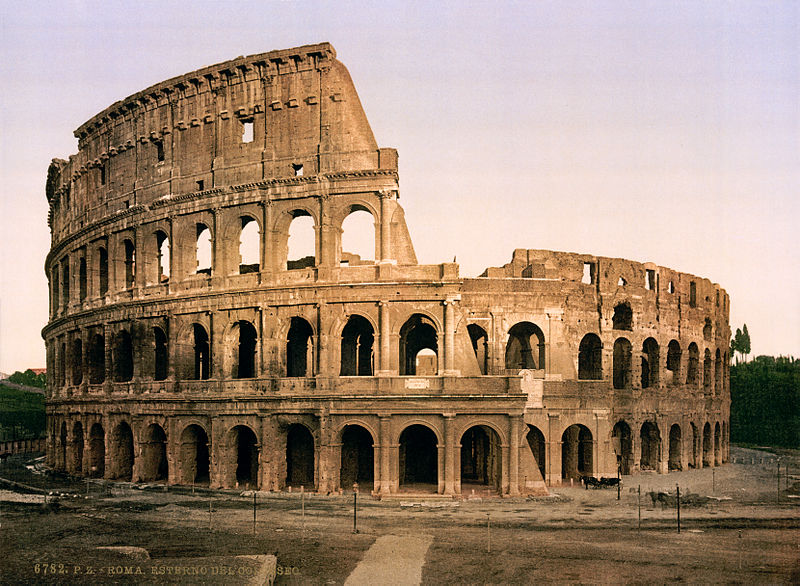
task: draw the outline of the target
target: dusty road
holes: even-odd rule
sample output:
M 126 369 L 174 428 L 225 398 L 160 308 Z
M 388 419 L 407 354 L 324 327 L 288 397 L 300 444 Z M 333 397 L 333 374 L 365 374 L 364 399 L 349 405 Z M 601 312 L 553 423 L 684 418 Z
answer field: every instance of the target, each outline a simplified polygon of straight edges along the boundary
M 532 500 L 487 498 L 458 501 L 407 497 L 381 502 L 359 498 L 358 533 L 353 533 L 353 495 L 336 496 L 285 494 L 258 494 L 254 529 L 252 495 L 147 490 L 116 484 L 108 494 L 95 485 L 86 499 L 85 484 L 35 477 L 8 462 L 0 468 L 0 475 L 71 494 L 45 506 L 41 497 L 0 496 L 1 582 L 8 583 L 96 584 L 101 583 L 251 583 L 253 570 L 235 556 L 274 553 L 278 556 L 278 584 L 343 584 L 379 537 L 392 535 L 417 540 L 430 538 L 421 575 L 422 584 L 481 583 L 639 583 L 690 582 L 715 583 L 800 583 L 800 499 L 790 498 L 800 492 L 798 453 L 784 453 L 782 462 L 790 464 L 790 479 L 783 475 L 779 489 L 774 457 L 738 450 L 736 463 L 717 468 L 660 475 L 625 476 L 620 501 L 615 490 L 553 489 L 551 497 Z M 674 490 L 677 483 L 683 495 L 699 495 L 703 505 L 681 507 L 682 533 L 678 534 L 675 507 L 654 504 L 646 494 L 652 490 Z M 99 549 L 100 546 L 132 546 L 146 550 L 147 559 Z

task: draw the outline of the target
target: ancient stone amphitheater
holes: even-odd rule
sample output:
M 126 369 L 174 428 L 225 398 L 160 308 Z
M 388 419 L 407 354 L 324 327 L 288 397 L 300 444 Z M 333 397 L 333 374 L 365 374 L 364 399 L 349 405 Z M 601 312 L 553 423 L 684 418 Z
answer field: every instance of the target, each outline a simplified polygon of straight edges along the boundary
M 77 129 L 78 153 L 50 165 L 47 181 L 52 247 L 45 263 L 50 289 L 50 321 L 44 329 L 48 359 L 48 461 L 54 468 L 83 476 L 224 488 L 351 490 L 354 484 L 380 495 L 419 490 L 454 496 L 476 488 L 506 495 L 528 493 L 583 476 L 614 476 L 648 470 L 658 472 L 717 465 L 727 460 L 729 409 L 728 371 L 729 297 L 722 288 L 707 280 L 649 263 L 541 250 L 514 250 L 511 262 L 474 278 L 460 278 L 457 264 L 418 265 L 399 199 L 397 152 L 377 145 L 349 75 L 328 43 L 238 58 L 159 83 L 108 107 Z M 374 221 L 374 261 L 342 249 L 344 219 L 366 211 Z M 290 258 L 290 232 L 297 221 L 313 233 L 314 249 L 302 258 Z

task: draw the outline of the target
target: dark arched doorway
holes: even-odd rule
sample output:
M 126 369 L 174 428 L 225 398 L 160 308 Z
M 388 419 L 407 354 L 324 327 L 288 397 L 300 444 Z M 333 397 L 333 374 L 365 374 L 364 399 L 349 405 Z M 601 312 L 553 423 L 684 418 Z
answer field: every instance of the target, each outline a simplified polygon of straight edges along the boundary
M 235 481 L 237 487 L 254 488 L 258 488 L 259 447 L 255 433 L 249 427 L 242 425 L 234 427 L 231 431 L 231 442 L 236 454 L 236 460 Z
M 166 481 L 168 477 L 167 444 L 166 434 L 161 426 L 157 424 L 151 424 L 147 429 L 145 433 L 144 445 L 142 447 L 142 454 L 143 460 L 142 465 L 141 480 L 146 481 Z
M 576 424 L 567 428 L 562 435 L 562 479 L 578 479 L 582 476 L 593 476 L 593 440 L 591 432 L 586 426 Z
M 633 465 L 633 451 L 632 434 L 630 426 L 623 419 L 615 424 L 612 434 L 615 444 L 614 448 L 618 459 L 620 474 L 627 475 L 631 474 L 631 469 Z
M 308 489 L 315 489 L 315 456 L 314 439 L 307 427 L 301 424 L 291 424 L 287 432 L 287 442 L 286 455 L 287 475 L 286 482 L 287 486 L 298 487 L 302 486 Z
M 468 429 L 461 438 L 461 493 L 467 492 L 474 488 L 483 488 L 488 487 L 499 493 L 501 489 L 501 464 L 502 460 L 501 449 L 501 443 L 495 430 L 485 425 L 476 425 Z
M 413 491 L 438 492 L 438 458 L 437 439 L 435 433 L 429 428 L 423 425 L 416 424 L 408 427 L 401 433 L 399 443 L 399 480 L 400 488 Z
M 340 484 L 343 489 L 352 489 L 354 483 L 358 483 L 362 490 L 367 489 L 371 490 L 374 479 L 374 443 L 373 438 L 369 431 L 360 425 L 347 425 L 342 433 Z
M 642 425 L 640 435 L 641 443 L 640 470 L 658 470 L 661 449 L 660 440 L 660 434 L 656 424 L 648 421 Z
M 200 425 L 192 424 L 185 428 L 181 436 L 180 458 L 181 474 L 181 484 L 197 484 L 201 485 L 208 484 L 210 479 L 210 464 L 208 438 L 206 431 Z

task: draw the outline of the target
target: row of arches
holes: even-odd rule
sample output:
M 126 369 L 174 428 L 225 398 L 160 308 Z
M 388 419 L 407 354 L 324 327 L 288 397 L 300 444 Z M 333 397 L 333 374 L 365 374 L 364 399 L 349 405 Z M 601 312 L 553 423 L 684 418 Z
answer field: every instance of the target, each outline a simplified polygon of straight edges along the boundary
M 659 344 L 654 338 L 650 337 L 644 340 L 639 355 L 639 375 L 638 386 L 643 389 L 658 386 L 662 381 L 662 376 L 668 375 L 664 382 L 669 385 L 685 384 L 689 386 L 698 386 L 702 380 L 702 385 L 707 394 L 721 394 L 726 385 L 726 366 L 729 354 L 718 349 L 712 357 L 711 349 L 705 348 L 701 370 L 699 350 L 695 341 L 687 345 L 687 358 L 685 362 L 685 378 L 682 374 L 683 364 L 682 350 L 678 341 L 673 339 L 668 343 L 665 361 L 661 359 Z M 584 336 L 580 342 L 578 356 L 578 380 L 599 380 L 603 378 L 603 346 L 598 334 L 590 333 Z M 614 340 L 613 353 L 612 381 L 614 389 L 624 389 L 633 387 L 633 346 L 626 337 L 619 337 Z
M 126 420 L 116 424 L 108 435 L 100 422 L 92 424 L 87 439 L 82 423 L 78 420 L 69 428 L 66 421 L 60 424 L 54 467 L 76 474 L 125 481 L 166 482 L 185 485 L 210 485 L 212 478 L 212 453 L 229 460 L 219 467 L 219 485 L 225 487 L 255 487 L 261 484 L 259 472 L 261 446 L 253 429 L 247 425 L 235 425 L 226 432 L 221 449 L 213 452 L 207 431 L 201 424 L 193 423 L 185 426 L 176 445 L 170 446 L 176 457 L 168 457 L 168 439 L 163 427 L 156 423 L 149 424 L 142 433 L 137 446 L 131 426 Z M 403 430 L 399 438 L 399 483 L 402 490 L 435 492 L 438 486 L 438 440 L 433 430 L 425 425 L 413 424 Z M 461 477 L 464 484 L 500 491 L 500 442 L 496 431 L 484 425 L 471 426 L 462 436 Z M 357 424 L 344 425 L 340 435 L 340 488 L 348 489 L 357 484 L 368 489 L 376 477 L 375 439 L 369 429 Z M 312 430 L 300 423 L 293 423 L 285 431 L 285 453 L 283 486 L 313 490 L 317 487 L 318 450 Z M 170 465 L 177 467 L 170 475 Z
M 118 240 L 102 239 L 90 247 L 83 246 L 53 262 L 50 271 L 51 293 L 51 310 L 53 314 L 75 301 L 83 302 L 92 294 L 103 297 L 111 290 L 131 289 L 137 284 L 148 286 L 168 283 L 178 266 L 183 276 L 216 274 L 220 272 L 218 253 L 232 258 L 226 262 L 229 274 L 246 274 L 262 271 L 267 255 L 265 243 L 275 249 L 278 259 L 270 262 L 276 270 L 289 270 L 318 265 L 320 251 L 318 214 L 311 209 L 297 208 L 283 213 L 275 222 L 269 237 L 265 239 L 262 230 L 263 219 L 256 213 L 244 212 L 234 219 L 233 226 L 221 225 L 213 218 L 200 217 L 189 227 L 184 226 L 180 234 L 173 234 L 169 226 L 158 226 L 148 231 L 143 227 L 138 235 L 132 234 Z M 376 212 L 365 202 L 346 207 L 345 215 L 330 230 L 335 235 L 340 265 L 372 263 L 379 247 L 375 227 Z M 228 244 L 217 246 L 217 232 L 222 242 L 235 242 L 236 249 L 229 250 Z M 225 248 L 224 253 L 219 253 L 218 248 Z
M 178 441 L 171 443 L 163 427 L 155 422 L 141 429 L 137 439 L 128 421 L 118 422 L 107 436 L 102 423 L 94 422 L 87 431 L 79 420 L 69 425 L 64 420 L 60 425 L 56 445 L 55 468 L 83 475 L 128 481 L 167 482 L 174 484 L 213 485 L 219 487 L 264 487 L 268 482 L 260 471 L 260 465 L 272 466 L 269 474 L 281 476 L 271 487 L 319 489 L 320 451 L 318 434 L 302 423 L 287 424 L 278 443 L 285 456 L 281 464 L 261 458 L 264 448 L 271 454 L 273 446 L 260 445 L 257 432 L 247 424 L 232 425 L 221 437 L 221 445 L 212 447 L 206 426 L 197 422 L 185 424 L 177 433 Z M 716 466 L 728 460 L 728 430 L 726 422 L 706 422 L 700 430 L 693 421 L 687 429 L 676 423 L 671 425 L 665 442 L 656 421 L 644 421 L 635 433 L 626 420 L 616 421 L 611 432 L 611 442 L 622 475 L 639 470 L 667 471 Z M 441 492 L 444 443 L 439 433 L 425 423 L 410 423 L 396 436 L 397 456 L 392 474 L 400 491 L 421 492 Z M 477 489 L 502 493 L 506 461 L 503 436 L 490 424 L 477 422 L 466 426 L 457 439 L 457 477 L 460 493 Z M 370 429 L 358 423 L 347 423 L 337 432 L 338 488 L 349 489 L 356 483 L 365 489 L 372 486 L 379 491 L 380 456 L 378 439 Z M 561 482 L 604 472 L 596 456 L 598 443 L 591 430 L 583 424 L 575 423 L 566 426 L 555 442 L 559 449 Z M 529 478 L 557 482 L 548 472 L 551 467 L 548 459 L 556 453 L 540 429 L 530 423 L 525 430 L 519 465 L 527 486 Z

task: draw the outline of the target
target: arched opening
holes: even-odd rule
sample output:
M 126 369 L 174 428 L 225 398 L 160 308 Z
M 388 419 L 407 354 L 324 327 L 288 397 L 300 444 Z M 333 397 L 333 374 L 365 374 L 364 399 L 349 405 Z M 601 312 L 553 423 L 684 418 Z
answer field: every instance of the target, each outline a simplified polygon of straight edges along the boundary
M 545 361 L 545 339 L 542 330 L 536 325 L 530 322 L 520 322 L 511 327 L 508 333 L 509 338 L 506 346 L 505 359 L 506 370 L 532 369 L 544 369 Z
M 716 467 L 722 464 L 722 456 L 721 431 L 720 424 L 716 422 L 714 430 L 714 463 Z
M 602 367 L 602 344 L 600 339 L 595 333 L 589 333 L 584 336 L 581 341 L 579 346 L 578 363 L 578 376 L 579 380 L 601 380 L 603 376 Z
M 237 379 L 252 378 L 256 376 L 256 357 L 257 335 L 256 329 L 251 322 L 243 320 L 236 323 L 238 330 L 239 337 L 238 342 L 238 357 L 236 367 L 233 373 L 233 377 Z
M 429 348 L 422 348 L 417 354 L 415 361 L 415 374 L 418 376 L 435 376 L 438 372 L 438 358 L 435 352 Z
M 260 242 L 261 240 L 258 222 L 248 216 L 240 217 L 241 227 L 239 245 L 239 258 L 240 256 L 239 271 L 240 274 L 254 273 L 260 271 Z
M 89 338 L 88 358 L 89 376 L 89 384 L 99 384 L 104 382 L 105 378 L 105 340 L 103 334 L 95 334 Z
M 169 281 L 170 273 L 170 246 L 169 239 L 166 233 L 162 231 L 158 231 L 155 233 L 156 239 L 156 244 L 158 256 L 157 268 L 158 272 L 157 282 L 162 283 L 166 283 Z
M 400 436 L 399 445 L 399 483 L 401 489 L 418 492 L 438 492 L 438 458 L 437 439 L 435 434 L 429 427 L 419 424 L 415 424 L 404 429 Z
M 527 442 L 537 467 L 542 480 L 544 480 L 546 475 L 546 443 L 543 433 L 536 427 L 532 425 L 528 425 L 528 432 L 526 435 Z
M 62 342 L 59 347 L 58 358 L 58 365 L 57 376 L 58 386 L 61 387 L 65 386 L 66 382 L 66 362 L 67 346 L 65 342 Z
M 341 361 L 340 376 L 373 376 L 373 354 L 374 330 L 370 322 L 362 316 L 352 315 L 342 331 L 341 340 Z
M 135 247 L 132 241 L 126 238 L 123 242 L 124 251 L 125 277 L 125 288 L 129 289 L 133 288 L 135 280 L 135 273 L 136 269 L 135 264 Z
M 99 292 L 101 296 L 105 295 L 108 291 L 108 255 L 106 247 L 100 247 L 98 250 L 98 265 L 99 287 Z
M 625 330 L 632 331 L 632 320 L 633 316 L 631 306 L 627 301 L 616 305 L 614 309 L 612 320 L 613 329 L 618 330 Z
M 362 206 L 351 206 L 351 212 L 344 220 L 342 224 L 341 249 L 341 265 L 345 266 L 367 262 L 372 262 L 375 257 L 375 220 L 370 212 Z
M 206 431 L 200 425 L 192 424 L 185 428 L 181 436 L 180 458 L 181 474 L 181 483 L 186 484 L 208 485 L 210 465 L 208 438 Z
M 142 447 L 142 455 L 143 459 L 141 476 L 141 480 L 146 481 L 166 481 L 168 477 L 167 442 L 166 434 L 161 426 L 157 424 L 152 424 L 146 429 L 144 444 Z
M 105 435 L 104 430 L 101 424 L 95 422 L 90 429 L 89 444 L 89 460 L 88 464 L 90 477 L 101 478 L 105 476 Z
M 728 461 L 729 442 L 728 431 L 726 422 L 723 421 L 722 426 L 722 459 L 722 463 L 727 463 Z
M 700 463 L 699 458 L 699 446 L 700 442 L 699 433 L 696 425 L 692 421 L 691 425 L 692 439 L 692 452 L 691 459 L 689 463 L 689 468 L 698 468 Z
M 715 365 L 714 384 L 715 394 L 720 396 L 722 389 L 722 376 L 723 368 L 721 354 L 720 349 L 716 349 L 715 358 L 714 367 Z
M 159 327 L 153 327 L 154 343 L 154 369 L 153 378 L 157 381 L 165 380 L 168 375 L 168 354 L 167 337 L 163 330 Z
M 641 366 L 641 388 L 657 387 L 659 380 L 659 348 L 658 344 L 654 338 L 647 338 L 644 342 L 642 347 Z
M 73 426 L 72 435 L 72 461 L 69 467 L 70 472 L 80 475 L 82 473 L 84 444 L 83 427 L 81 422 L 75 422 Z
M 633 466 L 633 449 L 632 434 L 630 426 L 623 419 L 615 424 L 612 433 L 615 452 L 619 466 L 620 474 L 625 475 L 630 474 Z
M 68 443 L 67 428 L 66 422 L 62 422 L 60 429 L 58 453 L 57 469 L 63 471 L 67 469 L 67 455 L 68 451 L 67 447 Z
M 580 479 L 581 476 L 593 476 L 593 439 L 590 429 L 577 423 L 567 428 L 562 435 L 562 479 Z
M 195 323 L 193 328 L 194 369 L 193 374 L 193 380 L 206 380 L 210 378 L 210 347 L 208 335 L 205 329 L 202 325 Z
M 82 340 L 79 338 L 75 338 L 72 342 L 71 364 L 72 378 L 72 385 L 79 385 L 83 380 L 83 349 Z
M 660 434 L 656 424 L 648 421 L 642 425 L 640 436 L 641 442 L 640 470 L 657 470 L 660 459 Z
M 79 260 L 79 298 L 82 303 L 87 297 L 87 265 L 85 256 L 81 256 Z
M 682 458 L 682 444 L 681 429 L 678 424 L 673 424 L 670 429 L 669 444 L 668 471 L 682 470 L 682 466 L 681 462 Z
M 706 317 L 704 321 L 703 336 L 706 341 L 710 341 L 712 338 L 712 324 L 710 318 Z
M 630 342 L 625 338 L 619 338 L 615 340 L 613 351 L 613 387 L 616 389 L 623 389 L 630 388 L 631 384 L 631 363 L 632 347 Z
M 374 481 L 374 442 L 371 433 L 363 427 L 358 425 L 347 425 L 342 433 L 340 484 L 342 489 L 352 489 L 353 483 L 358 483 L 361 489 L 370 487 Z
M 666 368 L 670 373 L 670 378 L 669 383 L 673 385 L 679 385 L 681 379 L 680 374 L 681 352 L 680 344 L 674 339 L 669 342 L 666 364 Z
M 231 446 L 236 455 L 236 466 L 235 475 L 236 487 L 251 488 L 258 488 L 258 482 L 259 448 L 255 433 L 249 427 L 242 425 L 234 427 L 231 431 Z
M 64 308 L 67 309 L 70 303 L 70 286 L 71 282 L 70 277 L 70 262 L 68 256 L 61 260 L 61 281 L 62 303 Z
M 461 487 L 462 494 L 468 491 L 473 487 L 490 487 L 498 493 L 501 489 L 501 443 L 496 432 L 488 426 L 478 425 L 469 428 L 463 435 L 461 439 Z
M 290 327 L 287 338 L 287 352 L 286 359 L 287 377 L 304 377 L 313 376 L 313 331 L 309 323 L 301 317 L 292 317 Z
M 120 330 L 115 337 L 115 343 L 113 351 L 114 377 L 115 382 L 125 382 L 130 381 L 133 377 L 134 364 L 133 355 L 133 348 L 131 336 L 126 330 Z
M 211 275 L 212 271 L 212 241 L 210 229 L 204 223 L 196 223 L 196 269 L 194 273 L 199 274 Z
M 703 449 L 702 453 L 703 467 L 709 467 L 713 465 L 713 443 L 712 432 L 710 424 L 708 422 L 704 424 L 703 433 Z
M 699 351 L 696 343 L 693 342 L 688 345 L 688 357 L 687 372 L 686 385 L 697 386 L 699 382 Z
M 400 331 L 400 375 L 423 375 L 418 370 L 418 355 L 423 348 L 432 351 L 433 355 L 429 352 L 423 354 L 423 359 L 420 365 L 425 368 L 426 374 L 430 374 L 431 363 L 437 362 L 438 347 L 436 326 L 429 317 L 419 314 L 414 314 L 405 322 Z
M 703 389 L 706 394 L 711 394 L 713 388 L 712 371 L 713 367 L 711 353 L 709 349 L 706 349 L 704 353 L 703 370 Z
M 127 422 L 121 422 L 114 430 L 112 448 L 113 449 L 111 461 L 113 462 L 115 471 L 114 478 L 126 481 L 131 481 L 132 479 L 134 460 L 134 442 L 132 430 Z
M 292 214 L 293 218 L 289 226 L 288 235 L 286 268 L 289 270 L 306 268 L 316 266 L 316 233 L 314 220 L 308 213 L 302 210 L 295 210 Z
M 486 375 L 488 371 L 488 336 L 485 330 L 481 327 L 475 324 L 469 324 L 467 328 L 475 355 L 482 375 Z
M 287 486 L 298 487 L 302 486 L 308 489 L 315 489 L 315 448 L 313 435 L 303 424 L 291 424 L 287 432 L 286 459 L 287 473 L 286 482 Z

